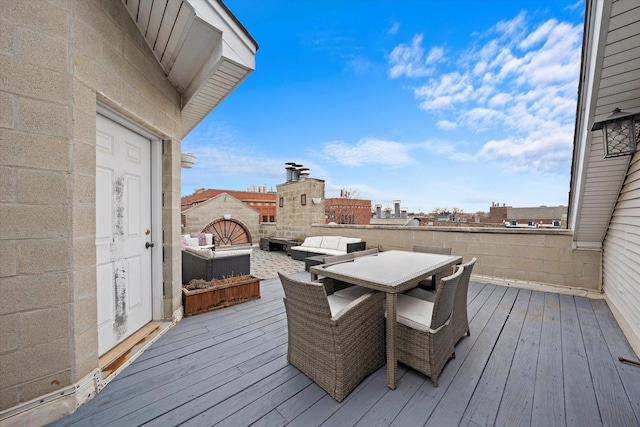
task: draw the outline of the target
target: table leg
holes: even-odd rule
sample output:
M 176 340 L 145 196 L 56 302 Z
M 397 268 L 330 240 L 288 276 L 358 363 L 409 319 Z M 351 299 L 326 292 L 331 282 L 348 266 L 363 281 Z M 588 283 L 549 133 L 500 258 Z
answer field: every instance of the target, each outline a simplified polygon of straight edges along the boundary
M 393 293 L 386 293 L 386 308 L 387 318 L 386 327 L 387 375 L 387 383 L 389 388 L 394 389 L 396 388 L 397 367 L 395 338 L 396 320 L 397 294 Z
M 318 275 L 314 273 L 310 273 L 311 281 L 316 281 L 318 277 Z

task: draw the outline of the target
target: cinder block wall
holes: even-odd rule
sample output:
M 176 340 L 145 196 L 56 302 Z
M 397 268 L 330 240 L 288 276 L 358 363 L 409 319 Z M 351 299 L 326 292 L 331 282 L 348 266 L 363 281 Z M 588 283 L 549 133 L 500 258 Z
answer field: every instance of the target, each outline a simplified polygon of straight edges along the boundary
M 325 206 L 324 202 L 325 184 L 324 180 L 312 178 L 307 178 L 300 181 L 291 181 L 277 185 L 276 210 L 277 217 L 276 234 L 279 237 L 293 238 L 303 240 L 310 224 L 321 223 L 325 223 Z M 320 203 L 314 203 L 313 198 L 320 199 Z
M 98 366 L 95 254 L 95 149 L 96 101 L 101 101 L 164 139 L 162 150 L 165 312 L 169 317 L 180 305 L 180 164 L 180 95 L 167 80 L 120 1 L 83 0 L 82 1 L 2 1 L 0 7 L 0 215 L 0 411 L 77 382 Z
M 601 251 L 578 251 L 572 249 L 572 235 L 570 230 L 516 229 L 484 229 L 453 227 L 449 228 L 437 227 L 419 227 L 319 225 L 313 224 L 306 232 L 306 236 L 321 235 L 337 235 L 360 238 L 366 241 L 368 248 L 377 247 L 382 250 L 412 250 L 413 245 L 452 247 L 452 254 L 461 255 L 465 261 L 475 257 L 479 260 L 474 268 L 474 274 L 505 280 L 520 281 L 601 291 Z

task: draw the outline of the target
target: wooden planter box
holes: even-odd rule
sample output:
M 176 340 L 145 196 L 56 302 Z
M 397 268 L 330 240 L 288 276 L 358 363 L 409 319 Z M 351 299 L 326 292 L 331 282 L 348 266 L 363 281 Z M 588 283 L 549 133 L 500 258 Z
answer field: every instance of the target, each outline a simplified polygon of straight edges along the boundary
M 209 288 L 192 290 L 182 288 L 183 296 L 184 315 L 189 316 L 206 312 L 226 307 L 248 301 L 260 298 L 260 280 L 253 276 L 246 276 L 242 279 L 235 282 L 219 285 L 215 285 Z M 215 279 L 212 283 L 216 283 Z

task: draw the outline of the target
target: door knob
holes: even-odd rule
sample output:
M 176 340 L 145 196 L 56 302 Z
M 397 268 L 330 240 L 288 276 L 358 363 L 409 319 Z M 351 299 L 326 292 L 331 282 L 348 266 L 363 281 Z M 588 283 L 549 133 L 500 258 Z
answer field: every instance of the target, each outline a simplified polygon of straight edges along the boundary
M 148 249 L 154 247 L 154 243 L 146 242 L 145 245 L 146 248 Z

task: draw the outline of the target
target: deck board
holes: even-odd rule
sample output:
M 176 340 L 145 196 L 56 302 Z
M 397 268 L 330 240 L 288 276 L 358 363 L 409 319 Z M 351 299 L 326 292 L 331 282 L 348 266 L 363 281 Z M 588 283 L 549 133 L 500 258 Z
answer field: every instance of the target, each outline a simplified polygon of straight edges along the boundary
M 392 391 L 386 387 L 386 366 L 381 368 L 368 377 L 341 403 L 336 402 L 319 387 L 287 362 L 287 326 L 282 299 L 282 289 L 277 278 L 261 281 L 261 299 L 184 319 L 164 335 L 119 375 L 98 395 L 71 415 L 51 424 L 55 426 L 116 425 L 233 425 L 277 426 L 354 425 L 364 426 L 413 425 L 638 425 L 640 420 L 640 368 L 618 362 L 618 357 L 637 360 L 604 301 L 473 282 L 469 287 L 468 307 L 471 335 L 462 338 L 456 346 L 456 358 L 448 361 L 436 389 L 429 378 L 401 364 L 398 368 L 398 388 Z

